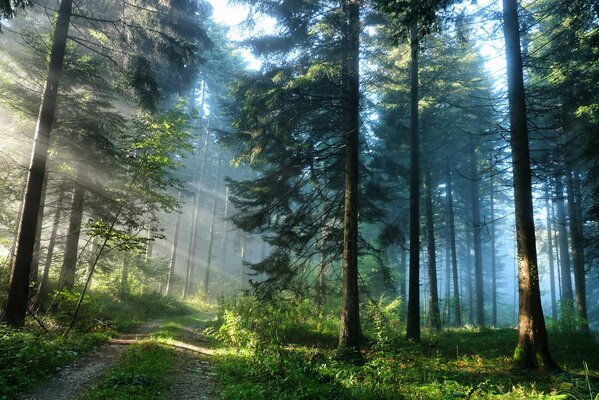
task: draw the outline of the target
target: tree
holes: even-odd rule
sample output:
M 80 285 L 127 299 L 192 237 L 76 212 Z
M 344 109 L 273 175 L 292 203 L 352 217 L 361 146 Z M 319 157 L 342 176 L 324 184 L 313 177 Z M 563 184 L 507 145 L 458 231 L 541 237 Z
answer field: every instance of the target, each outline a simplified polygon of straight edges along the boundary
M 518 266 L 518 285 L 519 301 L 518 324 L 518 342 L 514 356 L 515 363 L 527 368 L 536 368 L 540 366 L 550 369 L 558 368 L 550 353 L 540 295 L 532 198 L 532 188 L 525 95 L 517 4 L 517 0 L 503 0 L 503 18 L 507 65 L 508 94 L 514 187 L 514 199 L 516 223 Z
M 23 325 L 27 308 L 30 270 L 33 254 L 35 233 L 38 222 L 38 213 L 45 171 L 50 135 L 55 114 L 59 83 L 65 54 L 68 30 L 71 16 L 72 0 L 61 0 L 51 50 L 47 76 L 41 103 L 29 170 L 19 226 L 16 254 L 11 270 L 8 298 L 5 308 L 5 318 L 7 323 L 18 328 Z
M 15 16 L 18 8 L 24 9 L 28 6 L 31 6 L 31 0 L 1 0 L 0 5 L 0 18 L 11 18 Z M 1 28 L 1 24 L 0 27 Z
M 358 272 L 358 215 L 359 137 L 360 126 L 359 64 L 360 6 L 360 0 L 341 0 L 341 6 L 345 20 L 345 29 L 343 33 L 343 41 L 346 52 L 342 60 L 343 110 L 343 121 L 345 156 L 345 173 L 343 236 L 343 247 L 342 266 L 343 270 L 342 285 L 342 305 L 339 347 L 358 350 L 361 334 L 359 311 Z

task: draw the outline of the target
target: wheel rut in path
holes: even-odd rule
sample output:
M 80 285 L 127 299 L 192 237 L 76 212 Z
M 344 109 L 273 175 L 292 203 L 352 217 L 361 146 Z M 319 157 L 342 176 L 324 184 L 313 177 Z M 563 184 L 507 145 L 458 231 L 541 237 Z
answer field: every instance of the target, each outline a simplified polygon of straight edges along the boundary
M 35 391 L 21 396 L 20 400 L 64 400 L 77 399 L 111 367 L 118 361 L 126 346 L 122 345 L 132 343 L 137 339 L 143 338 L 160 325 L 160 321 L 154 321 L 140 327 L 136 333 L 123 335 L 121 338 L 112 340 L 100 346 L 79 358 L 72 364 L 62 368 L 59 373 L 48 382 Z M 126 341 L 126 343 L 120 343 L 120 341 Z

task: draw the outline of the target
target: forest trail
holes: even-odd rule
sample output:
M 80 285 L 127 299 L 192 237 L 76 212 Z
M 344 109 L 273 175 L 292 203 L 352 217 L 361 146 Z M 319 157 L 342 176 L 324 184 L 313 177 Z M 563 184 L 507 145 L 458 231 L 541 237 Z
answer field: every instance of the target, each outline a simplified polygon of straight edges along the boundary
M 214 398 L 217 380 L 216 375 L 211 371 L 212 367 L 209 357 L 213 354 L 213 350 L 209 348 L 209 342 L 199 333 L 201 325 L 189 326 L 182 326 L 178 324 L 172 339 L 165 332 L 173 333 L 172 328 L 173 323 L 160 320 L 156 320 L 143 325 L 137 329 L 135 333 L 124 334 L 107 342 L 79 358 L 72 364 L 63 368 L 56 376 L 33 392 L 22 396 L 20 400 L 80 400 L 86 398 L 86 394 L 95 387 L 118 362 L 129 345 L 135 344 L 144 339 L 168 339 L 160 342 L 173 350 L 176 358 L 176 366 L 170 376 L 171 387 L 167 398 L 175 400 L 208 399 Z

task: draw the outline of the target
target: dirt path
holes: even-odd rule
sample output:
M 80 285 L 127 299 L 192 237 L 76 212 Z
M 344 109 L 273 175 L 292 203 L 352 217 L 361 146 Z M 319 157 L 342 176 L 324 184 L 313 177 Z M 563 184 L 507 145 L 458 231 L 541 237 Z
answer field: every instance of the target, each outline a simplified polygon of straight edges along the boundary
M 196 351 L 177 348 L 178 358 L 176 370 L 172 377 L 172 381 L 169 399 L 174 400 L 208 400 L 217 398 L 216 386 L 217 382 L 215 374 L 211 372 L 212 366 L 209 359 L 206 355 L 197 353 Z
M 21 400 L 62 400 L 77 399 L 88 387 L 94 383 L 112 366 L 117 362 L 125 348 L 122 344 L 132 343 L 136 339 L 145 337 L 151 332 L 160 326 L 161 321 L 153 321 L 140 327 L 137 331 L 137 333 L 127 334 L 118 339 L 114 339 L 79 358 L 72 364 L 63 368 L 55 377 L 42 387 L 31 393 L 21 396 Z M 126 341 L 129 343 L 120 343 L 120 341 Z
M 33 393 L 22 397 L 23 400 L 58 400 L 77 399 L 84 391 L 88 387 L 92 384 L 117 361 L 124 350 L 125 346 L 110 343 L 106 343 L 75 361 L 72 365 L 65 367 L 48 383 Z
M 164 321 L 154 321 L 141 327 L 133 334 L 125 334 L 106 343 L 76 360 L 72 365 L 65 367 L 51 380 L 33 393 L 22 395 L 20 400 L 73 400 L 80 399 L 95 383 L 99 382 L 106 372 L 117 363 L 127 346 L 142 338 L 147 337 L 160 328 Z M 208 347 L 200 346 L 208 343 L 204 337 L 190 328 L 185 328 L 186 333 L 182 339 L 186 341 L 172 340 L 168 343 L 177 354 L 176 366 L 171 376 L 172 383 L 169 398 L 173 400 L 185 400 L 212 399 L 217 397 L 216 390 L 217 376 L 211 371 L 212 367 L 210 360 L 213 351 Z

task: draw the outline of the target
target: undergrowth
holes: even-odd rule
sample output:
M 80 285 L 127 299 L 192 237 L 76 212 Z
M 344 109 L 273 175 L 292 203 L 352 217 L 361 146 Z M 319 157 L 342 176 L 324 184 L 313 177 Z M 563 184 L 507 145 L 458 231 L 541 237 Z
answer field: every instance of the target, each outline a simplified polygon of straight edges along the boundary
M 107 340 L 108 336 L 104 333 L 82 333 L 63 337 L 55 333 L 50 333 L 37 329 L 31 329 L 24 331 L 15 331 L 0 324 L 0 377 L 0 399 L 6 399 L 13 398 L 17 394 L 36 385 L 48 376 L 53 374 L 61 367 L 73 361 L 80 353 L 89 351 L 99 344 Z
M 14 398 L 17 394 L 26 390 L 30 390 L 53 374 L 63 366 L 73 362 L 80 354 L 88 351 L 120 332 L 130 331 L 143 322 L 159 318 L 183 318 L 191 312 L 191 307 L 173 299 L 169 299 L 157 294 L 132 295 L 120 298 L 105 294 L 90 294 L 84 301 L 75 330 L 63 337 L 64 327 L 69 321 L 79 294 L 72 292 L 64 292 L 60 297 L 58 305 L 44 320 L 44 324 L 50 331 L 44 331 L 33 320 L 28 320 L 26 326 L 20 330 L 14 330 L 0 324 L 0 400 Z
M 599 346 L 593 338 L 576 332 L 552 331 L 550 337 L 554 356 L 561 365 L 577 375 L 552 375 L 515 369 L 511 357 L 518 337 L 515 329 L 480 329 L 471 327 L 445 330 L 439 333 L 424 330 L 422 342 L 417 344 L 405 339 L 398 317 L 398 304 L 389 303 L 365 308 L 364 330 L 367 337 L 362 348 L 366 361 L 363 365 L 355 365 L 338 360 L 330 341 L 336 339 L 336 332 L 329 328 L 317 330 L 323 326 L 313 308 L 303 302 L 296 308 L 293 302 L 261 303 L 249 296 L 229 303 L 223 310 L 220 328 L 213 334 L 230 345 L 216 361 L 216 370 L 222 382 L 222 399 L 432 399 L 583 399 L 596 400 L 599 387 L 585 378 L 585 361 L 589 370 L 586 374 L 597 374 L 599 370 Z M 326 336 L 328 340 L 313 340 L 315 333 Z M 335 321 L 330 321 L 331 328 Z
M 175 359 L 172 350 L 154 341 L 145 341 L 131 345 L 127 348 L 119 361 L 107 374 L 100 383 L 85 394 L 81 399 L 90 400 L 132 400 L 151 399 L 158 400 L 167 398 L 168 392 L 170 386 L 169 375 Z

